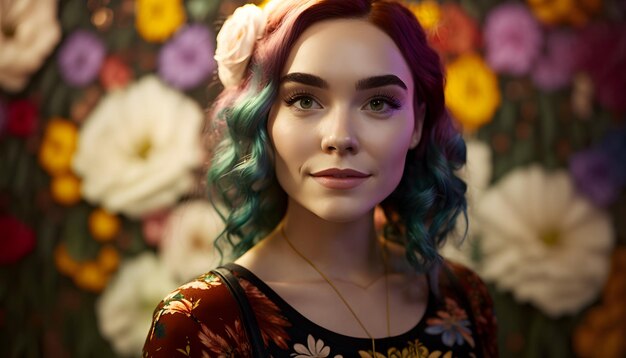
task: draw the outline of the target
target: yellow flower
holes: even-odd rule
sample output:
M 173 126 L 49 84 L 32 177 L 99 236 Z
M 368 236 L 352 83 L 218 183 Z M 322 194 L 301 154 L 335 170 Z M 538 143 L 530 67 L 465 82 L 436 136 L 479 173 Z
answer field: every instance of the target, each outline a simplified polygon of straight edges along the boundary
M 441 10 L 438 3 L 432 0 L 427 0 L 417 3 L 410 3 L 406 4 L 409 9 L 413 12 L 424 29 L 428 31 L 436 29 L 437 25 L 440 23 L 441 17 Z
M 73 205 L 79 202 L 81 197 L 80 192 L 80 180 L 75 175 L 70 172 L 53 177 L 51 183 L 51 194 L 53 199 L 57 202 L 64 205 Z
M 186 20 L 185 12 L 181 0 L 137 0 L 136 5 L 136 20 L 135 22 L 138 33 L 148 42 L 163 42 L 169 38 Z
M 74 123 L 61 118 L 52 118 L 49 122 L 44 134 L 39 153 L 39 161 L 41 166 L 50 174 L 55 176 L 67 173 L 69 170 L 74 152 L 76 148 L 77 140 L 77 129 Z
M 569 24 L 579 26 L 586 24 L 589 20 L 590 16 L 597 12 L 602 6 L 602 0 L 527 0 L 527 3 L 538 20 L 548 25 Z
M 91 261 L 86 261 L 80 265 L 78 270 L 73 277 L 74 283 L 80 288 L 91 292 L 98 293 L 102 291 L 106 286 L 110 277 L 108 272 L 105 271 L 97 262 Z
M 476 129 L 491 120 L 501 100 L 497 77 L 494 73 L 478 55 L 471 54 L 461 56 L 447 65 L 447 81 L 445 91 L 446 103 L 453 116 L 468 130 Z
M 120 221 L 118 217 L 102 209 L 95 209 L 90 215 L 88 220 L 89 222 L 89 230 L 92 235 L 97 241 L 104 242 L 109 241 L 117 235 L 120 229 Z

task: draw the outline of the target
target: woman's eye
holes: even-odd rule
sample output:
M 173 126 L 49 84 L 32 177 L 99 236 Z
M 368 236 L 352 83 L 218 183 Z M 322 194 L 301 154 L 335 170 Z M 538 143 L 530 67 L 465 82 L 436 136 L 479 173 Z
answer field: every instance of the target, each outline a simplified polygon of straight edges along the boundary
M 374 112 L 387 112 L 398 109 L 402 106 L 396 99 L 390 98 L 384 98 L 380 97 L 378 98 L 373 98 L 367 102 L 363 109 Z
M 385 101 L 381 99 L 374 99 L 369 102 L 369 106 L 372 111 L 382 111 L 385 107 Z
M 299 95 L 301 96 L 292 97 L 286 101 L 288 106 L 293 106 L 299 110 L 304 110 L 321 109 L 322 107 L 313 97 L 309 96 Z

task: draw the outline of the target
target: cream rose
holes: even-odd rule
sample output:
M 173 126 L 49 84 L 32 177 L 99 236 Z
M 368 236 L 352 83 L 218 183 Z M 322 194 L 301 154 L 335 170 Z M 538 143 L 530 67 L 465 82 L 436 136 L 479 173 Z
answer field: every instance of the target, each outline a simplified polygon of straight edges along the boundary
M 610 255 L 615 238 L 611 217 L 605 212 L 596 208 L 576 191 L 568 173 L 562 170 L 547 172 L 541 167 L 534 165 L 529 167 L 516 169 L 502 178 L 493 186 L 484 192 L 475 208 L 475 215 L 480 218 L 482 238 L 480 242 L 482 257 L 479 273 L 487 281 L 494 282 L 499 289 L 511 292 L 518 301 L 531 303 L 551 317 L 575 314 L 596 299 L 605 282 L 609 271 Z
M 244 76 L 244 72 L 247 66 L 257 40 L 261 38 L 264 32 L 266 23 L 266 16 L 262 9 L 252 4 L 248 4 L 236 9 L 235 11 L 225 22 L 217 36 L 217 43 L 215 56 L 218 66 L 218 75 L 222 84 L 226 87 L 231 87 L 236 86 L 240 83 Z
M 26 86 L 31 75 L 40 68 L 46 58 L 61 38 L 61 27 L 57 18 L 57 0 L 18 0 L 16 1 L 0 1 L 0 6 L 2 13 L 0 17 L 0 73 L 0 87 L 11 92 L 18 92 Z

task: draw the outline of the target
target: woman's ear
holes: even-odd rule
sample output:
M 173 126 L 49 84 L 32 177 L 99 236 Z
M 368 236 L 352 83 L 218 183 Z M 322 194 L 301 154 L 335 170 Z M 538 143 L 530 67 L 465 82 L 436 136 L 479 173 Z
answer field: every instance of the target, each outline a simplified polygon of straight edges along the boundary
M 419 144 L 421 137 L 423 124 L 425 116 L 425 109 L 426 111 L 425 103 L 420 103 L 422 104 L 418 104 L 415 113 L 415 125 L 410 144 L 410 149 L 414 149 Z

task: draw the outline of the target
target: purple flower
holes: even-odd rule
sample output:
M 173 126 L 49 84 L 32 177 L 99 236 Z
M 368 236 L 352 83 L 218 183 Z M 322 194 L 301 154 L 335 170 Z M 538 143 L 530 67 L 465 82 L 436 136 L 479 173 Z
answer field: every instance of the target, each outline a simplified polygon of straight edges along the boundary
M 98 36 L 90 32 L 82 30 L 78 30 L 71 34 L 64 42 L 59 50 L 58 61 L 61 75 L 64 81 L 73 86 L 82 86 L 86 85 L 95 79 L 101 67 L 106 53 L 106 49 L 104 44 Z
M 164 45 L 160 51 L 158 59 L 158 73 L 163 79 L 174 87 L 184 90 L 192 88 L 198 85 L 214 70 L 216 65 L 213 56 L 215 50 L 213 42 L 213 36 L 207 27 L 200 25 L 190 25 L 177 33 L 169 42 Z
M 598 148 L 592 148 L 587 150 L 576 153 L 570 159 L 569 168 L 575 183 L 579 191 L 584 194 L 596 205 L 603 208 L 616 200 L 621 190 L 622 185 L 620 176 L 616 168 L 618 164 L 614 159 L 609 156 L 607 152 Z
M 622 126 L 621 128 L 611 131 L 605 136 L 600 144 L 600 149 L 606 153 L 609 158 L 612 158 L 615 174 L 622 186 L 626 185 L 626 126 Z
M 545 54 L 537 59 L 532 75 L 532 79 L 538 88 L 548 91 L 553 91 L 564 87 L 571 82 L 574 69 L 574 61 L 572 55 L 575 48 L 576 38 L 572 33 L 563 31 L 556 31 L 549 34 L 547 40 L 547 49 Z
M 530 12 L 524 5 L 515 3 L 508 3 L 495 7 L 488 15 L 485 23 L 484 32 L 486 51 L 486 59 L 489 65 L 497 72 L 506 73 L 514 75 L 523 75 L 529 72 L 534 61 L 539 54 L 542 43 L 542 36 L 540 26 Z
M 593 83 L 596 97 L 599 103 L 607 108 L 619 112 L 626 112 L 626 102 L 624 95 L 626 91 L 626 55 L 626 24 L 620 24 L 598 23 L 585 28 L 579 35 L 574 54 L 577 69 L 588 74 Z

